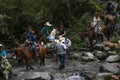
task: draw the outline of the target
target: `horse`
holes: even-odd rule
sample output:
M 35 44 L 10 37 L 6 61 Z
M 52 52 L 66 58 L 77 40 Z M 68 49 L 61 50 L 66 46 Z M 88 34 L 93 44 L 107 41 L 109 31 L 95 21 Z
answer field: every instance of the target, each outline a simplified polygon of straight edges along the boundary
M 50 34 L 51 40 L 51 42 L 47 43 L 46 46 L 48 48 L 53 48 L 53 46 L 57 43 L 58 43 L 60 38 L 58 39 L 55 38 L 57 33 L 57 29 L 53 28 L 53 29 Z M 67 38 L 63 37 L 61 37 L 63 41 L 64 40 L 66 39 L 66 43 L 67 41 L 66 46 L 69 47 L 71 46 L 71 40 Z M 41 43 L 45 43 L 45 38 L 42 36 L 41 36 L 38 41 L 39 44 L 44 45 Z
M 78 33 L 82 41 L 84 41 L 84 37 L 87 37 L 89 40 L 90 45 L 93 46 L 94 45 L 93 42 L 95 39 L 95 34 L 96 34 L 93 27 L 92 29 L 91 27 L 91 29 L 84 31 Z M 108 41 L 110 37 L 109 31 L 107 27 L 108 26 L 102 25 L 100 26 L 102 26 L 102 30 L 100 30 L 104 33 L 102 34 L 104 35 L 100 34 L 97 34 L 97 38 L 99 38 L 99 36 L 102 36 L 102 41 L 103 39 L 103 35 L 105 36 L 105 39 L 106 37 Z
M 116 31 L 119 31 L 120 29 L 120 15 L 118 14 L 115 15 L 111 14 L 106 14 L 105 18 L 106 20 L 106 25 L 108 26 L 110 33 L 111 34 L 112 34 Z
M 57 39 L 56 40 L 57 29 L 53 28 L 53 29 L 50 34 L 51 40 L 52 38 L 51 42 L 49 42 L 46 44 L 45 40 L 46 42 L 45 37 L 41 36 L 38 40 L 38 43 L 42 45 L 46 47 L 46 48 L 49 53 L 49 49 L 52 49 L 53 52 L 55 52 L 55 48 L 57 43 L 59 43 L 59 39 L 61 38 Z M 71 45 L 71 40 L 67 38 L 63 37 L 62 38 L 61 36 L 62 40 L 66 40 L 66 46 L 68 47 L 67 52 L 69 56 L 69 48 Z M 44 44 L 42 44 L 42 43 L 43 43 Z
M 26 69 L 27 71 L 30 67 L 30 69 L 34 69 L 31 65 L 30 63 L 34 57 L 33 54 L 33 53 L 30 49 L 29 47 L 18 47 L 20 48 L 16 48 L 14 52 L 15 56 L 16 54 L 16 59 L 20 60 L 18 59 L 24 59 L 26 65 Z M 40 66 L 43 65 L 44 67 L 45 63 L 45 57 L 46 51 L 44 47 L 39 45 L 39 49 L 37 49 L 38 59 L 39 57 L 40 62 Z

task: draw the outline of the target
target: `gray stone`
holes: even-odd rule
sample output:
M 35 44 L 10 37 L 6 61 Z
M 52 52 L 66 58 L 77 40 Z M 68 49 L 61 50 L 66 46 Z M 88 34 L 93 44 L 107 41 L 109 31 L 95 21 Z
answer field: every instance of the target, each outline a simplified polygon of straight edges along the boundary
M 51 77 L 48 72 L 20 72 L 16 78 L 13 80 L 19 80 L 32 79 L 41 78 L 39 79 L 50 80 L 51 78 Z
M 103 67 L 104 71 L 106 71 L 114 73 L 118 73 L 120 71 L 118 67 L 117 68 L 118 63 L 106 63 L 102 65 L 104 66 Z
M 99 73 L 96 75 L 96 79 L 94 80 L 112 80 L 110 79 L 112 74 L 113 73 Z
M 120 56 L 118 55 L 112 55 L 108 57 L 105 61 L 110 62 L 116 62 L 120 60 Z

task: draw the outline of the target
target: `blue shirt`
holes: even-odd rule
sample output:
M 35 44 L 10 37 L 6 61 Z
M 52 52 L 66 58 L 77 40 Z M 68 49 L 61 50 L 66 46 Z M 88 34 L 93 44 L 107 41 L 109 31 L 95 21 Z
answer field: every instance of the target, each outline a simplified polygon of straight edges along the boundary
M 42 32 L 42 36 L 43 34 L 46 38 L 48 36 L 47 31 L 49 30 L 47 26 L 44 26 L 41 31 Z
M 2 50 L 0 53 L 0 55 L 6 57 L 7 53 L 6 50 Z
M 34 36 L 33 37 L 32 33 L 28 33 L 27 35 L 27 39 L 30 41 L 35 42 L 36 40 Z

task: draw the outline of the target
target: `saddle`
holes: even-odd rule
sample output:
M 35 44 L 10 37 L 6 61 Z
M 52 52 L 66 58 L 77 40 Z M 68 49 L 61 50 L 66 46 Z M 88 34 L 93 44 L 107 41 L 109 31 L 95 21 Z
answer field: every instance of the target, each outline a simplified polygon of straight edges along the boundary
M 39 49 L 40 51 L 40 45 L 36 45 L 37 52 Z

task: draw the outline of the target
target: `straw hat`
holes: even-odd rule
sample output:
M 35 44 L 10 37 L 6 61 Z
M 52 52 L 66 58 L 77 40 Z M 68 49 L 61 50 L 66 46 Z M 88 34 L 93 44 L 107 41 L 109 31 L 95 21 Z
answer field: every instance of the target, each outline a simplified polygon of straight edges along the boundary
M 43 25 L 49 26 L 53 26 L 49 23 L 51 22 L 47 22 Z

